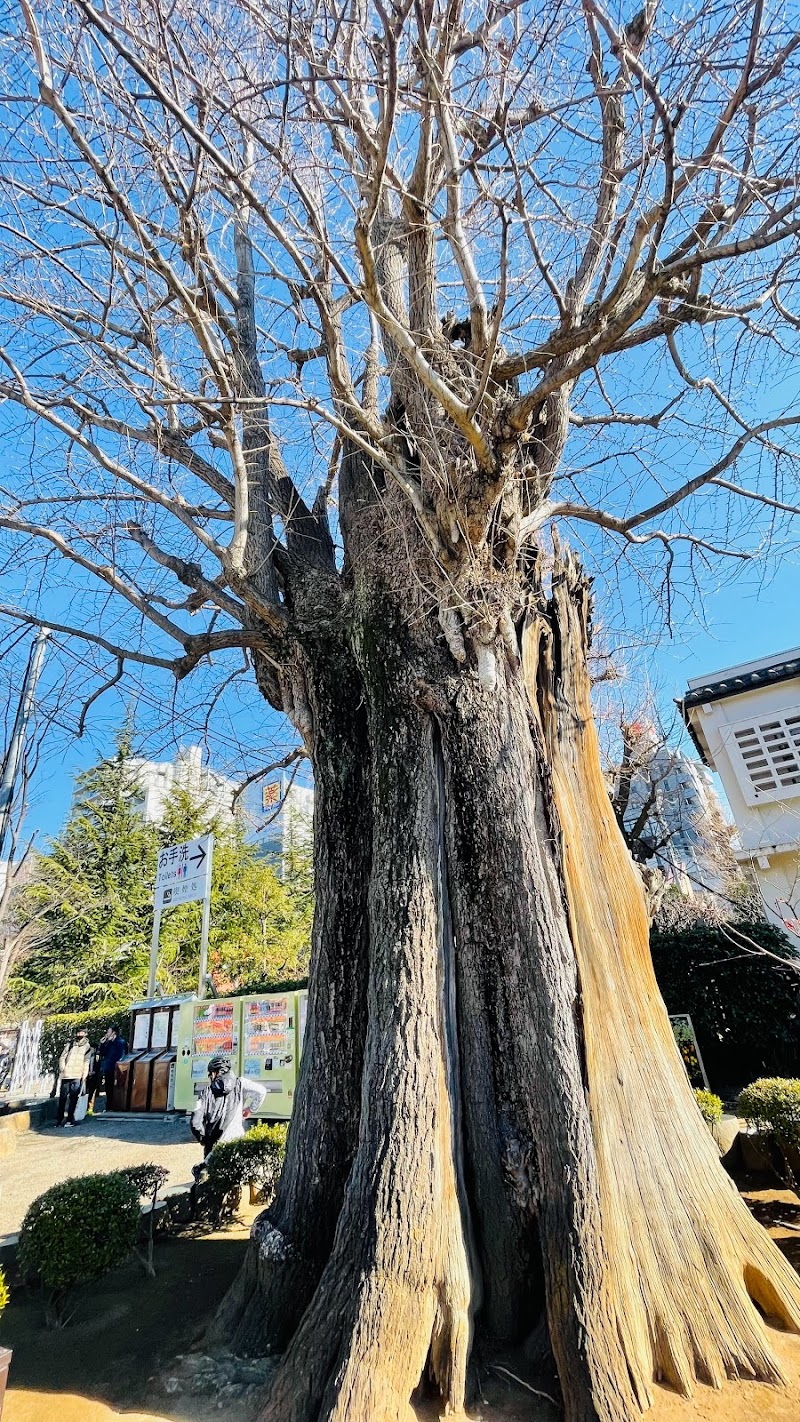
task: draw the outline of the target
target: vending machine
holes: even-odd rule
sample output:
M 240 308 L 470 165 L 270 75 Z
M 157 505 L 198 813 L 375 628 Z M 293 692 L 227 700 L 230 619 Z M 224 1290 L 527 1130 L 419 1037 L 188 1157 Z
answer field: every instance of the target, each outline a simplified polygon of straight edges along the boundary
M 208 1080 L 208 1064 L 211 1058 L 218 1055 L 228 1057 L 235 1072 L 240 1072 L 240 1028 L 242 999 L 232 998 L 188 1002 L 181 1005 L 178 1024 L 177 1061 L 175 1072 L 174 1107 L 179 1110 L 191 1111 Z
M 254 1079 L 266 1088 L 268 1095 L 254 1114 L 267 1118 L 288 1119 L 292 1112 L 299 1054 L 298 1031 L 298 995 L 293 992 L 244 997 L 241 1001 L 242 1012 L 241 1029 L 241 1073 L 244 1078 Z

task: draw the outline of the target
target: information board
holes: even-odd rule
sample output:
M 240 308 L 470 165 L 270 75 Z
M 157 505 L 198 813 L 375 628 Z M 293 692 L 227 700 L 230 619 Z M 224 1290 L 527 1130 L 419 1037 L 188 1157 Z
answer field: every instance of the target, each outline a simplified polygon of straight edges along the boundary
M 202 899 L 207 896 L 211 879 L 213 848 L 213 836 L 209 835 L 187 842 L 165 847 L 159 851 L 155 886 L 155 909 Z
M 132 1050 L 137 1051 L 146 1049 L 148 1045 L 148 1041 L 150 1026 L 150 1012 L 141 1012 L 135 1015 L 134 1022 L 134 1028 L 132 1044 Z
M 691 1018 L 688 1014 L 670 1015 L 670 1024 L 691 1084 L 693 1088 L 709 1090 L 709 1083 Z
M 167 1010 L 153 1012 L 150 1045 L 154 1049 L 163 1049 L 169 1046 L 169 1030 L 171 1013 Z

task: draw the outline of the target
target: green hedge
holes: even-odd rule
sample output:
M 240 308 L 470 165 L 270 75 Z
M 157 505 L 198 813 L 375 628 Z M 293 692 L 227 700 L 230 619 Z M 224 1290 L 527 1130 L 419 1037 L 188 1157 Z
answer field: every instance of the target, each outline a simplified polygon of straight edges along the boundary
M 800 1080 L 783 1078 L 761 1078 L 754 1082 L 740 1093 L 737 1104 L 738 1114 L 762 1133 L 771 1133 L 781 1148 L 800 1148 Z
M 56 1015 L 44 1018 L 40 1050 L 40 1057 L 44 1071 L 56 1073 L 60 1056 L 65 1046 L 72 1039 L 79 1028 L 86 1028 L 90 1043 L 95 1047 L 108 1027 L 116 1027 L 126 1038 L 129 1013 L 127 1008 L 88 1011 L 80 1013 Z
M 34 1200 L 24 1218 L 19 1237 L 19 1262 L 24 1275 L 40 1280 L 47 1292 L 46 1319 L 51 1326 L 62 1326 L 70 1315 L 68 1305 L 78 1287 L 100 1277 L 125 1262 L 135 1248 L 140 1216 L 139 1194 L 135 1186 L 119 1172 L 71 1178 L 55 1185 Z
M 650 943 L 656 978 L 670 1014 L 690 1013 L 708 1075 L 713 1084 L 740 1086 L 761 1076 L 800 1077 L 800 971 L 785 934 L 765 922 L 715 926 L 701 924 L 667 932 L 651 931 Z M 786 962 L 751 951 L 747 939 Z

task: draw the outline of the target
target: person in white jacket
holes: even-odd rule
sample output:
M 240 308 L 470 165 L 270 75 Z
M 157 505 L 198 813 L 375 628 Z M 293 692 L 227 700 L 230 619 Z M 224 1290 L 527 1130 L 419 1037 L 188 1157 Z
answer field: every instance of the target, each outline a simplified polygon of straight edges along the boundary
M 208 1062 L 208 1084 L 199 1098 L 190 1122 L 192 1133 L 203 1147 L 203 1164 L 193 1168 L 194 1177 L 198 1179 L 215 1144 L 240 1139 L 245 1133 L 245 1121 L 266 1097 L 266 1089 L 257 1081 L 238 1077 L 232 1070 L 230 1059 L 217 1055 Z
M 81 1093 L 84 1088 L 94 1053 L 89 1041 L 86 1028 L 81 1027 L 63 1049 L 59 1062 L 59 1072 L 60 1084 L 56 1125 L 60 1127 L 65 1125 L 76 1126 L 75 1111 Z M 68 1118 L 65 1123 L 65 1112 Z

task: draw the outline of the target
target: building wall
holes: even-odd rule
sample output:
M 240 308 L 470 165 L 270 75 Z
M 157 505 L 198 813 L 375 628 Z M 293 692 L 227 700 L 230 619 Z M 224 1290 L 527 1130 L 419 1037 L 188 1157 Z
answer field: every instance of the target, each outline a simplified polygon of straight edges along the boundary
M 800 677 L 771 686 L 759 687 L 690 709 L 690 717 L 701 742 L 707 747 L 707 757 L 719 774 L 738 832 L 741 848 L 736 857 L 751 873 L 770 919 L 783 928 L 800 920 L 800 785 L 780 787 L 780 799 L 768 791 L 758 794 L 741 753 L 741 740 L 745 730 L 752 725 L 779 724 L 787 717 L 800 716 Z
M 311 848 L 313 837 L 314 788 L 295 784 L 281 788 L 280 807 L 276 812 L 262 806 L 260 814 L 255 814 L 252 805 L 249 812 L 256 825 L 256 840 L 262 853 L 278 862 L 279 868 L 283 869 L 292 853 Z
M 624 822 L 629 829 L 635 824 L 652 786 L 655 791 L 654 805 L 644 831 L 659 848 L 653 863 L 688 892 L 707 890 L 716 893 L 723 891 L 735 864 L 732 854 L 726 867 L 724 852 L 725 821 L 709 770 L 676 748 L 656 744 L 650 757 L 632 779 L 630 800 Z
M 194 746 L 179 750 L 173 762 L 153 762 L 135 758 L 130 763 L 142 796 L 142 816 L 145 822 L 157 824 L 163 819 L 167 800 L 175 788 L 181 788 L 208 805 L 209 815 L 231 822 L 234 816 L 232 802 L 237 783 L 203 765 L 201 746 Z

